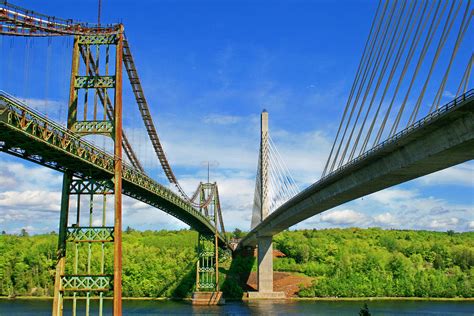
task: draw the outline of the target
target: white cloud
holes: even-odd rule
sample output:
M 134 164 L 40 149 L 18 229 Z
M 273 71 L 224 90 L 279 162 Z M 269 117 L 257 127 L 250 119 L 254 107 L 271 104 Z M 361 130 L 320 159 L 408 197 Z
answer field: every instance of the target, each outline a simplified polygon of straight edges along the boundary
M 424 185 L 446 185 L 469 186 L 474 187 L 474 163 L 470 162 L 462 164 L 436 172 L 421 178 L 417 181 Z
M 206 116 L 201 120 L 205 123 L 208 124 L 229 125 L 231 125 L 240 122 L 242 119 L 242 117 L 238 116 L 227 115 L 211 114 Z
M 474 229 L 474 221 L 470 221 L 468 224 L 468 228 L 470 229 Z
M 459 219 L 454 217 L 450 217 L 452 218 L 448 218 L 436 219 L 432 220 L 430 224 L 429 225 L 430 228 L 437 229 L 441 229 L 445 230 L 451 228 L 455 228 L 458 223 L 459 223 Z
M 453 99 L 457 96 L 456 95 L 448 90 L 447 90 L 445 91 L 444 91 L 442 95 L 444 96 L 442 97 L 446 97 L 452 99 Z
M 380 214 L 373 217 L 373 218 L 374 223 L 381 224 L 379 225 L 386 226 L 390 226 L 399 225 L 400 223 L 398 218 L 390 213 L 387 212 L 387 213 Z
M 344 210 L 340 210 L 330 211 L 321 215 L 321 221 L 337 225 L 354 225 L 363 222 L 366 218 L 364 214 L 348 209 Z
M 9 191 L 0 193 L 0 207 L 19 209 L 22 210 L 30 207 L 34 207 L 39 210 L 50 211 L 59 211 L 60 196 L 60 192 L 51 192 L 39 190 L 32 191 L 28 190 L 24 191 Z

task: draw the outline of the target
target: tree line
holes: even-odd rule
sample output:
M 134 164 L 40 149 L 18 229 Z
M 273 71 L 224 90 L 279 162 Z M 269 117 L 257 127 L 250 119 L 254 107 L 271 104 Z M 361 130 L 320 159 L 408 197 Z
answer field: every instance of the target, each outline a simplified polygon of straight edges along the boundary
M 299 295 L 303 297 L 474 297 L 474 231 L 465 233 L 393 230 L 348 228 L 337 229 L 286 231 L 274 236 L 274 247 L 284 253 L 285 257 L 274 259 L 274 270 L 303 274 L 313 278 L 312 285 L 300 288 Z M 186 297 L 192 293 L 195 280 L 196 249 L 198 236 L 197 232 L 191 230 L 169 231 L 138 231 L 128 228 L 123 235 L 123 296 L 128 297 Z M 19 235 L 0 234 L 0 296 L 52 296 L 58 237 L 55 233 L 31 236 L 25 232 Z M 239 298 L 245 289 L 239 278 L 250 269 L 256 270 L 256 261 L 240 257 L 224 256 L 220 268 L 222 289 L 227 297 Z M 105 273 L 112 273 L 112 246 L 105 249 Z M 92 270 L 100 269 L 100 251 L 93 251 Z M 80 253 L 79 266 L 85 265 L 86 253 L 85 247 Z M 72 260 L 68 260 L 67 272 L 72 272 Z M 233 237 L 242 237 L 243 233 L 237 229 Z M 73 245 L 69 245 L 68 252 L 73 253 Z

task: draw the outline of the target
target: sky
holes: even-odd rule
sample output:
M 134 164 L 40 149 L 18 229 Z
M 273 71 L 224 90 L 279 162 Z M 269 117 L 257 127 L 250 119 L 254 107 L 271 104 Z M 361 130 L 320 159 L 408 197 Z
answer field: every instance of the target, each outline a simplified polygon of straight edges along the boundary
M 207 178 L 206 162 L 211 161 L 211 180 L 218 183 L 226 228 L 248 230 L 250 225 L 259 143 L 259 114 L 264 109 L 268 110 L 270 118 L 270 134 L 300 189 L 304 188 L 320 178 L 340 121 L 377 6 L 375 1 L 147 1 L 118 1 L 102 0 L 102 23 L 124 22 L 127 36 L 158 133 L 176 175 L 187 192 L 192 192 L 199 183 Z M 474 163 L 471 161 L 361 198 L 305 220 L 292 228 L 367 227 L 467 231 L 474 230 Z M 72 38 L 36 39 L 11 38 L 2 36 L 0 40 L 0 89 L 16 96 L 51 118 L 64 122 L 66 114 Z M 46 233 L 58 228 L 62 174 L 0 152 L 0 230 L 16 234 L 23 228 L 32 233 Z M 162 184 L 167 182 L 150 147 L 129 86 L 124 87 L 124 128 L 148 173 Z M 187 228 L 185 224 L 161 211 L 125 197 L 124 202 L 124 225 L 143 230 Z M 18 0 L 14 4 L 50 15 L 94 23 L 97 19 L 97 1 L 52 1 L 42 2 Z M 461 47 L 459 61 L 452 71 L 459 76 L 472 49 L 468 44 Z M 449 83 L 442 102 L 449 102 L 454 84 Z M 472 41 L 472 27 L 464 44 Z M 97 144 L 107 145 L 108 140 L 100 139 Z

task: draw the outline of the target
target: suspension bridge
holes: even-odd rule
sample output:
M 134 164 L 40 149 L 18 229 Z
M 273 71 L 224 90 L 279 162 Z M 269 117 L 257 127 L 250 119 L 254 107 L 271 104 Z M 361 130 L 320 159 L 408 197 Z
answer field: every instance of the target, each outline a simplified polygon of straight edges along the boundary
M 122 24 L 90 24 L 43 15 L 3 2 L 0 6 L 0 32 L 1 36 L 40 37 L 74 37 L 66 127 L 32 108 L 28 104 L 5 92 L 0 93 L 0 151 L 63 172 L 63 179 L 53 315 L 62 315 L 64 298 L 73 299 L 73 314 L 77 314 L 77 299 L 86 297 L 86 312 L 90 310 L 90 300 L 99 299 L 99 314 L 103 314 L 103 298 L 113 292 L 113 315 L 121 315 L 122 223 L 122 193 L 168 213 L 199 231 L 196 293 L 219 293 L 218 266 L 218 247 L 227 248 L 227 243 L 217 183 L 200 183 L 192 195 L 187 195 L 175 176 L 157 133 L 124 29 Z M 354 199 L 469 160 L 474 157 L 473 91 L 469 87 L 473 58 L 471 46 L 463 55 L 473 13 L 470 1 L 385 1 L 379 3 L 333 145 L 320 180 L 301 191 L 292 177 L 269 132 L 269 115 L 265 110 L 261 117 L 261 135 L 251 230 L 239 243 L 240 248 L 258 246 L 258 292 L 248 292 L 251 298 L 278 298 L 284 295 L 273 290 L 272 236 L 312 216 Z M 149 140 L 172 190 L 148 176 L 122 125 L 126 108 L 122 106 L 123 66 Z M 112 140 L 112 150 L 108 151 L 87 139 L 92 136 L 100 136 Z M 92 251 L 101 254 L 100 271 L 93 271 L 90 261 Z M 455 90 L 450 102 L 442 103 L 448 87 Z M 105 265 L 106 253 L 113 253 L 113 268 Z M 460 65 L 465 71 L 452 74 L 453 65 Z M 110 206 L 114 215 L 112 220 L 105 217 Z M 85 259 L 87 264 L 79 264 L 81 258 Z
M 86 314 L 90 313 L 90 300 L 93 294 L 97 294 L 99 299 L 99 313 L 102 314 L 104 293 L 113 292 L 113 315 L 122 315 L 121 285 L 122 267 L 122 193 L 166 212 L 182 221 L 199 232 L 196 283 L 197 297 L 201 292 L 210 293 L 219 299 L 218 276 L 218 249 L 227 247 L 217 183 L 200 183 L 192 196 L 186 195 L 176 178 L 165 154 L 153 122 L 128 41 L 125 36 L 123 25 L 94 25 L 50 17 L 3 2 L 0 7 L 0 35 L 5 36 L 39 37 L 74 36 L 67 125 L 63 126 L 29 107 L 23 102 L 5 92 L 0 92 L 0 149 L 7 153 L 59 171 L 64 172 L 59 230 L 58 259 L 56 269 L 53 315 L 63 315 L 63 298 L 73 296 L 73 316 L 77 311 L 77 300 L 81 293 L 86 293 Z M 145 172 L 122 127 L 123 115 L 122 98 L 123 80 L 122 71 L 124 65 L 136 103 L 151 143 L 167 179 L 177 190 L 171 190 L 149 177 Z M 92 134 L 113 139 L 113 151 L 109 152 L 84 139 Z M 106 198 L 113 195 L 113 224 L 109 225 L 106 217 L 108 205 Z M 101 256 L 100 271 L 93 271 L 91 263 L 92 252 L 99 252 Z M 113 245 L 113 267 L 105 267 L 105 253 L 108 246 Z M 87 265 L 80 264 L 81 256 L 85 256 Z M 101 205 L 97 207 L 97 199 Z

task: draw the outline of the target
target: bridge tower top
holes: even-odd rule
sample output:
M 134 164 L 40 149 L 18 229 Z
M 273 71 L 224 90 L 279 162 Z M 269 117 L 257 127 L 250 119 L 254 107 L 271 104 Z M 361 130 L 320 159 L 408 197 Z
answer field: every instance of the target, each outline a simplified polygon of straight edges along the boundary
M 269 140 L 268 117 L 268 112 L 264 109 L 261 114 L 261 131 L 260 164 L 260 171 L 261 199 L 260 220 L 263 221 L 269 214 Z

